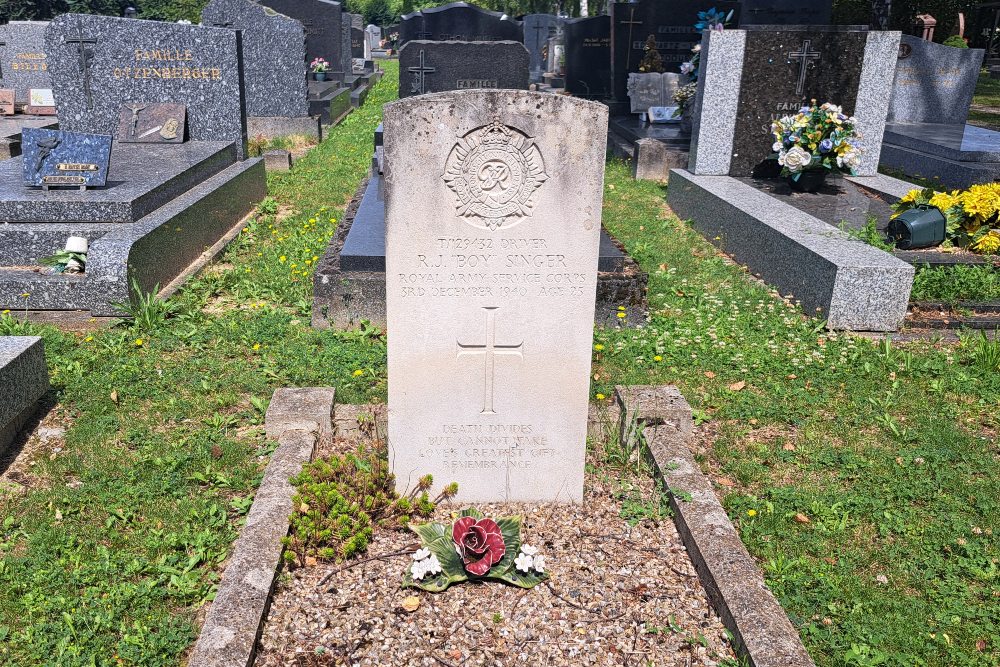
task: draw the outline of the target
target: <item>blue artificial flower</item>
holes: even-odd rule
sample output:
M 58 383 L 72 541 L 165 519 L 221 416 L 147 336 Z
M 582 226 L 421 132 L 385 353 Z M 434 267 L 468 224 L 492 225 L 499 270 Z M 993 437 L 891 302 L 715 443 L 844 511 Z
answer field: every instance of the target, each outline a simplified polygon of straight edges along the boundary
M 821 153 L 826 153 L 830 152 L 833 148 L 833 142 L 829 139 L 825 139 L 820 142 L 818 148 Z
M 805 114 L 810 112 L 810 107 L 806 106 L 801 107 L 798 113 Z

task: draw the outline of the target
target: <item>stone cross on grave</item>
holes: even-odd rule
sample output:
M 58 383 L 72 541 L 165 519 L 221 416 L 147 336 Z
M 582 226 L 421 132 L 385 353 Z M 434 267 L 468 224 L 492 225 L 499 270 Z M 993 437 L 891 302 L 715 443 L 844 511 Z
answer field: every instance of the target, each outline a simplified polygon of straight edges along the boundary
M 85 46 L 97 44 L 97 40 L 93 38 L 87 38 L 83 37 L 82 21 L 78 21 L 77 26 L 77 36 L 74 38 L 63 37 L 63 44 L 76 44 L 78 49 L 79 59 L 79 68 L 80 72 L 83 77 L 83 87 L 87 102 L 87 109 L 93 109 L 93 99 L 90 82 L 89 66 L 90 58 Z
M 456 341 L 458 346 L 457 357 L 459 358 L 465 355 L 484 355 L 484 393 L 482 414 L 496 414 L 494 408 L 494 381 L 495 359 L 497 355 L 515 356 L 523 359 L 522 351 L 523 342 L 515 344 L 505 345 L 495 344 L 495 324 L 497 307 L 484 307 L 486 314 L 486 339 L 484 344 L 466 344 Z
M 630 67 L 631 54 L 633 49 L 633 31 L 635 25 L 642 25 L 642 21 L 635 21 L 634 18 L 635 9 L 633 6 L 630 10 L 629 20 L 624 20 L 619 22 L 620 25 L 629 25 L 628 47 L 626 55 L 626 64 L 625 71 L 628 72 Z
M 814 60 L 818 61 L 821 57 L 820 52 L 811 50 L 811 40 L 807 39 L 802 42 L 801 50 L 797 52 L 788 52 L 787 57 L 791 60 L 799 60 L 799 73 L 796 90 L 796 95 L 801 96 L 804 92 L 805 81 L 810 61 Z
M 419 52 L 419 67 L 409 67 L 408 72 L 413 73 L 415 77 L 411 88 L 411 92 L 419 94 L 425 93 L 425 78 L 426 74 L 434 73 L 436 68 L 427 67 L 425 63 L 425 52 L 422 48 Z

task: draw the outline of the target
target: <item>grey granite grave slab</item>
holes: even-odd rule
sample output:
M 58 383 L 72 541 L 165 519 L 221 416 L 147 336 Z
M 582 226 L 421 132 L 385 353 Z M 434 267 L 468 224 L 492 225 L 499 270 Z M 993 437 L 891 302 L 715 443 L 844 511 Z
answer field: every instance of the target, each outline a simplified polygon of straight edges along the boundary
M 978 183 L 989 183 L 1000 179 L 1000 132 L 965 124 L 907 123 L 891 123 L 886 126 L 880 161 L 883 167 L 914 177 L 925 178 L 939 183 L 944 188 L 965 188 Z
M 33 127 L 55 129 L 59 126 L 56 119 L 50 116 L 16 116 L 12 117 L 0 118 L 0 160 L 4 160 L 21 155 L 21 132 L 24 127 Z
M 722 32 L 708 31 L 703 35 L 700 60 L 701 64 L 691 140 L 688 170 L 695 174 L 704 175 L 723 175 L 729 173 L 733 150 L 736 119 L 746 42 L 746 31 L 727 30 Z M 704 113 L 705 108 L 711 109 L 711 113 Z
M 329 77 L 336 81 L 342 81 L 345 74 L 350 74 L 350 59 L 344 60 L 343 37 L 342 23 L 349 23 L 349 19 L 343 11 L 342 3 L 331 0 L 260 0 L 260 4 L 299 21 L 305 29 L 306 43 L 306 58 L 309 63 L 317 58 L 322 58 L 330 63 Z
M 2 455 L 24 424 L 36 410 L 38 401 L 49 390 L 49 379 L 45 360 L 44 343 L 40 337 L 28 337 L 0 336 L 0 455 Z
M 792 295 L 806 314 L 824 316 L 830 329 L 895 331 L 905 318 L 914 271 L 912 266 L 856 239 L 772 196 L 734 178 L 696 175 L 686 170 L 671 170 L 668 203 L 681 219 L 689 219 L 699 232 L 784 295 Z
M 914 36 L 904 35 L 901 39 L 888 116 L 888 122 L 964 124 L 968 117 L 969 108 L 975 91 L 985 51 L 981 49 L 963 49 L 930 42 Z
M 29 293 L 28 308 L 35 310 L 89 310 L 94 316 L 112 316 L 121 314 L 114 305 L 130 298 L 130 282 L 133 278 L 144 292 L 155 291 L 166 286 L 191 268 L 205 262 L 223 249 L 227 238 L 243 224 L 246 216 L 267 193 L 263 159 L 258 158 L 232 163 L 232 144 L 223 144 L 229 152 L 229 166 L 205 179 L 200 179 L 180 194 L 134 223 L 116 224 L 111 228 L 95 225 L 81 227 L 91 233 L 86 275 L 54 275 L 0 268 L 0 309 L 25 307 L 24 293 Z M 28 234 L 40 229 L 53 238 L 61 228 L 64 238 L 80 233 L 81 224 L 72 222 L 50 224 L 10 225 Z M 185 146 L 161 145 L 156 148 L 177 150 Z M 143 146 L 142 150 L 150 151 L 151 146 Z
M 53 20 L 46 30 L 46 51 L 58 113 L 59 127 L 64 130 L 113 135 L 117 127 L 121 106 L 131 102 L 158 102 L 184 104 L 187 109 L 188 137 L 196 141 L 234 141 L 240 160 L 246 156 L 246 135 L 239 33 L 229 29 L 79 14 L 64 14 Z
M 529 54 L 522 43 L 510 41 L 475 42 L 411 40 L 400 51 L 399 97 L 403 98 L 426 93 L 479 88 L 527 90 L 529 83 Z
M 21 177 L 23 156 L 0 162 L 0 223 L 63 222 L 135 222 L 212 175 L 226 168 L 235 161 L 235 149 L 231 143 L 197 141 L 178 145 L 162 144 L 114 144 L 107 187 L 84 192 L 65 190 L 45 192 L 39 189 L 23 187 Z
M 0 88 L 10 88 L 15 90 L 15 103 L 26 104 L 29 100 L 29 89 L 46 89 L 52 87 L 49 71 L 50 62 L 46 54 L 44 35 L 48 22 L 32 21 L 14 21 L 0 26 Z
M 112 142 L 112 136 L 25 127 L 22 133 L 22 163 L 23 184 L 34 186 L 73 186 L 102 187 L 106 185 Z
M 302 23 L 249 0 L 211 0 L 202 11 L 202 21 L 205 25 L 242 31 L 242 43 L 245 95 L 247 115 L 255 117 L 300 117 L 308 115 L 305 52 L 305 34 Z
M 528 14 L 523 19 L 524 44 L 529 54 L 529 69 L 531 82 L 536 83 L 542 81 L 542 74 L 546 70 L 545 53 L 549 38 L 554 36 L 561 26 L 563 18 L 550 14 Z

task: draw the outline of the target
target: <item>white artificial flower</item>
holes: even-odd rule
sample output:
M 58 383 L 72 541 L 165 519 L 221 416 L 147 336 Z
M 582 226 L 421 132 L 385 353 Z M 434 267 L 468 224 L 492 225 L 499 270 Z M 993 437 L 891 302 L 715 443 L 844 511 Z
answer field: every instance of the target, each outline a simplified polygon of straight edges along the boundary
M 698 43 L 692 47 L 691 51 L 694 53 L 699 53 L 701 49 L 701 45 L 702 44 Z
M 526 554 L 522 553 L 515 560 L 516 569 L 527 574 L 532 569 L 534 561 L 532 557 Z
M 545 563 L 545 557 L 542 555 L 536 555 L 533 560 L 533 569 L 539 573 L 544 573 Z
M 778 161 L 779 165 L 783 166 L 785 165 L 785 161 L 786 151 L 782 150 L 778 150 Z
M 534 556 L 537 552 L 537 548 L 522 544 L 520 550 L 523 553 L 530 556 Z
M 779 141 L 777 141 L 772 145 L 772 150 L 777 153 L 781 152 L 783 148 L 783 143 Z
M 412 564 L 411 568 L 411 572 L 413 579 L 418 581 L 423 579 L 423 577 L 427 574 L 426 561 L 417 561 Z
M 798 173 L 807 167 L 812 161 L 812 156 L 809 152 L 798 146 L 794 146 L 785 153 L 781 162 L 782 166 L 786 167 L 791 173 Z
M 425 562 L 425 568 L 427 573 L 434 574 L 438 574 L 442 571 L 442 567 L 439 561 L 435 555 L 431 555 Z
M 694 71 L 694 65 L 689 62 L 685 62 L 680 65 L 680 73 L 687 75 Z
M 837 157 L 837 163 L 839 168 L 857 169 L 860 165 L 861 161 L 861 157 L 859 153 L 855 151 L 849 151 Z
M 421 548 L 415 552 L 412 556 L 414 561 L 420 561 L 425 559 L 432 554 L 429 549 L 425 548 Z

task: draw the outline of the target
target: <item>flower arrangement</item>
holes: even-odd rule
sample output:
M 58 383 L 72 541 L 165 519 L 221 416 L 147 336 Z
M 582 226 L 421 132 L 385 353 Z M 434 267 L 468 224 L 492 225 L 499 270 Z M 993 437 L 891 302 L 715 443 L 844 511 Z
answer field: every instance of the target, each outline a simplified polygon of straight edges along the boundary
M 328 71 L 330 66 L 328 62 L 324 59 L 320 57 L 316 57 L 310 64 L 311 71 L 315 73 L 323 73 Z
M 922 206 L 931 206 L 940 210 L 946 221 L 946 243 L 984 254 L 1000 254 L 1000 183 L 976 184 L 963 191 L 942 192 L 929 188 L 912 190 L 893 205 L 895 211 L 893 218 L 908 210 Z
M 840 106 L 829 103 L 817 106 L 814 99 L 811 105 L 803 107 L 794 115 L 782 117 L 772 123 L 771 128 L 775 141 L 772 147 L 782 168 L 781 174 L 796 180 L 804 171 L 825 169 L 853 173 L 860 164 L 861 152 L 857 141 L 859 137 L 855 129 L 855 118 L 844 115 Z
M 537 548 L 521 543 L 521 517 L 486 518 L 473 507 L 462 511 L 452 525 L 429 523 L 409 526 L 420 537 L 421 546 L 413 555 L 403 579 L 403 587 L 414 587 L 433 592 L 443 591 L 453 584 L 471 580 L 496 580 L 524 588 L 532 588 L 550 577 L 545 571 L 545 557 L 537 553 Z

